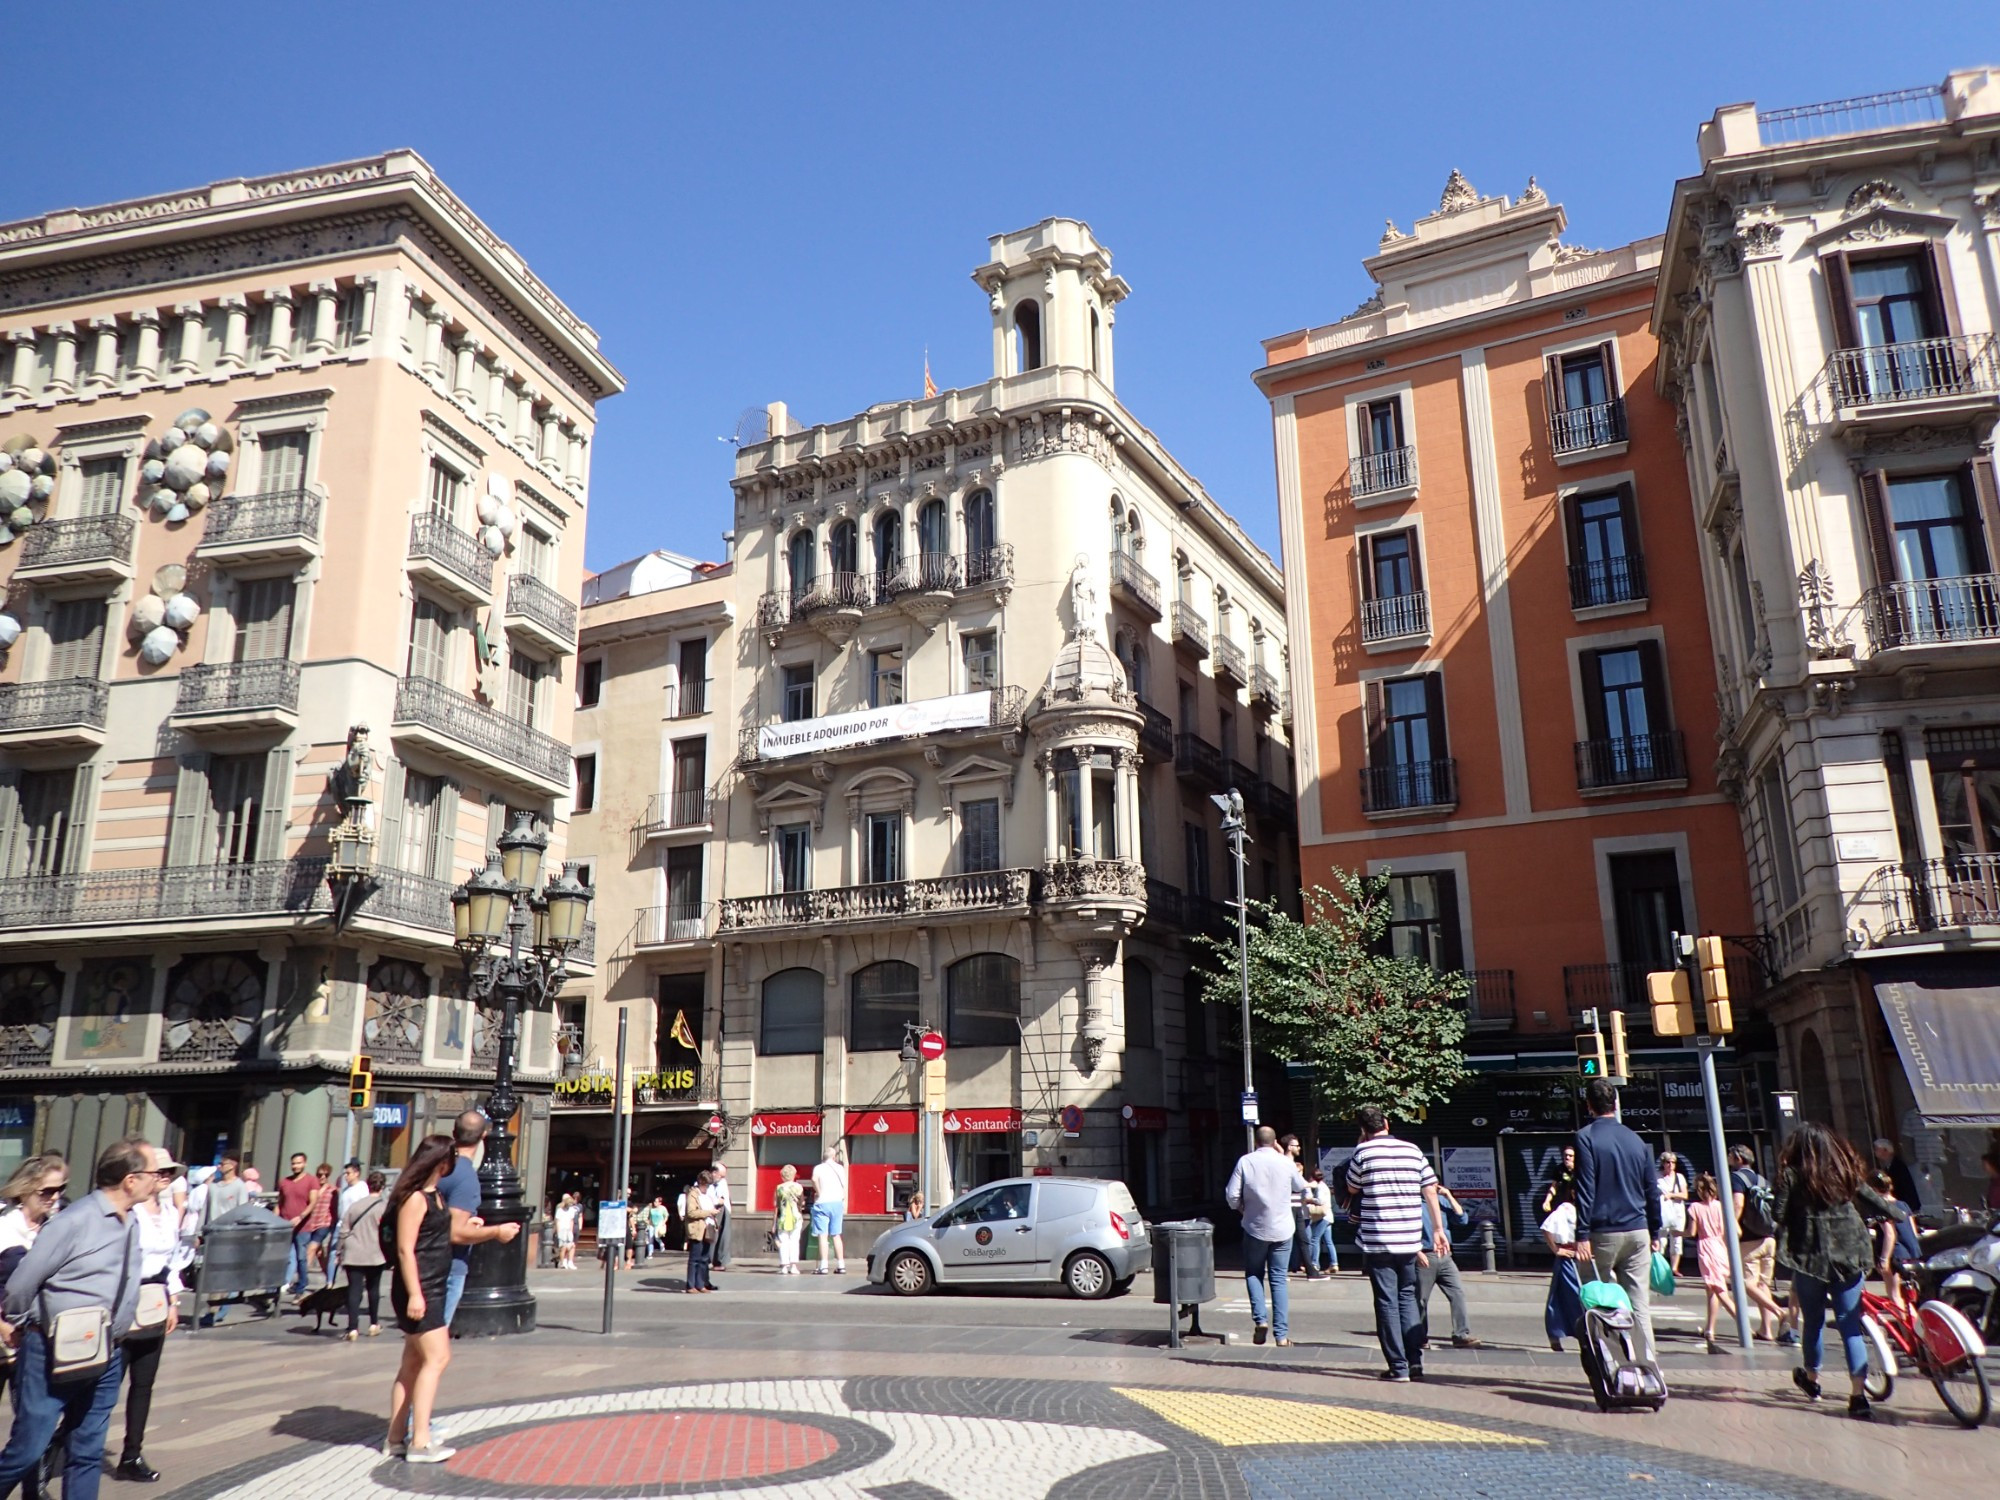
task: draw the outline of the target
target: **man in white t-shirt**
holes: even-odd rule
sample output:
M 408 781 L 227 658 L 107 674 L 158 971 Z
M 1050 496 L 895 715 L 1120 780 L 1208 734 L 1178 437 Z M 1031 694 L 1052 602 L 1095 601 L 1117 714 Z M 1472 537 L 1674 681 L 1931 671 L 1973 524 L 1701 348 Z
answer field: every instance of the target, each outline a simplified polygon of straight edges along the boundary
M 817 1237 L 819 1258 L 817 1274 L 828 1275 L 829 1247 L 839 1275 L 845 1273 L 843 1228 L 848 1192 L 847 1168 L 844 1147 L 837 1142 L 827 1147 L 824 1158 L 813 1170 L 812 1181 L 815 1195 L 810 1218 L 811 1231 Z
M 709 1203 L 714 1216 L 712 1221 L 711 1270 L 722 1270 L 726 1268 L 731 1203 L 729 1186 L 723 1164 L 717 1162 L 712 1168 L 712 1181 L 709 1196 Z

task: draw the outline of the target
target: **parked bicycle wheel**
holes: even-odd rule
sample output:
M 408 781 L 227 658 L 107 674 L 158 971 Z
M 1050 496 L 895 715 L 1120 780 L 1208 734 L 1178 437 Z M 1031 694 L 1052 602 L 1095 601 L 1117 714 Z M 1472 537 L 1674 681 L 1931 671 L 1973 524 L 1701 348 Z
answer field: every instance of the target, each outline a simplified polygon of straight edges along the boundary
M 1991 1410 L 1991 1394 L 1987 1376 L 1979 1359 L 1968 1355 L 1947 1366 L 1933 1365 L 1931 1378 L 1943 1403 L 1959 1423 L 1968 1428 L 1977 1428 L 1985 1422 Z
M 1888 1401 L 1893 1393 L 1898 1364 L 1893 1346 L 1879 1321 L 1871 1314 L 1865 1314 L 1862 1319 L 1868 1354 L 1868 1365 L 1864 1380 L 1864 1389 L 1871 1401 L 1879 1403 Z

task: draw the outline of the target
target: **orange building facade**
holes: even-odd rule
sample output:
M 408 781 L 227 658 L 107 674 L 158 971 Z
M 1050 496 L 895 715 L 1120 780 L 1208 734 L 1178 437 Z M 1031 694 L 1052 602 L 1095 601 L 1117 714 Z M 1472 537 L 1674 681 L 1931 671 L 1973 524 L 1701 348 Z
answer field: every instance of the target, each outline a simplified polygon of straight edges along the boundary
M 1528 1238 L 1527 1183 L 1574 1122 L 1574 1033 L 1586 1008 L 1625 1010 L 1635 1058 L 1627 1114 L 1658 1140 L 1703 1157 L 1694 1053 L 1649 1032 L 1643 973 L 1668 963 L 1672 931 L 1740 934 L 1739 985 L 1757 973 L 1738 811 L 1716 786 L 1714 671 L 1695 526 L 1673 406 L 1653 391 L 1656 345 L 1647 328 L 1660 258 L 1657 238 L 1598 253 L 1562 244 L 1565 214 L 1532 184 L 1520 200 L 1481 196 L 1454 172 L 1439 209 L 1404 235 L 1392 223 L 1367 267 L 1379 292 L 1345 320 L 1268 340 L 1257 382 L 1272 403 L 1292 655 L 1303 882 L 1330 885 L 1335 868 L 1391 873 L 1396 949 L 1473 975 L 1469 1047 L 1481 1076 L 1429 1123 L 1441 1146 L 1519 1137 L 1497 1164 L 1513 1237 Z M 1736 1127 L 1761 1124 L 1759 1069 L 1746 1053 L 1724 1068 L 1724 1105 Z

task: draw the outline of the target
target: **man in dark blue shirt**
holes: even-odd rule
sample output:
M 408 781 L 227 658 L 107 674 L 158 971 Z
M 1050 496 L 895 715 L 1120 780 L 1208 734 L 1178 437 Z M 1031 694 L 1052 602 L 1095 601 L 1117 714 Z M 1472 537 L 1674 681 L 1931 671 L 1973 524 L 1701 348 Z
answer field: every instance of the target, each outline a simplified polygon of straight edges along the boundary
M 449 1172 L 439 1181 L 438 1192 L 450 1215 L 452 1227 L 452 1259 L 446 1288 L 445 1321 L 448 1328 L 465 1288 L 473 1242 L 498 1237 L 498 1232 L 489 1235 L 478 1232 L 484 1227 L 478 1216 L 481 1192 L 477 1173 L 484 1140 L 491 1125 L 482 1111 L 467 1110 L 456 1118 L 452 1132 L 457 1155 Z
M 1584 1094 L 1593 1119 L 1577 1133 L 1576 1199 L 1579 1275 L 1592 1266 L 1596 1278 L 1614 1280 L 1625 1290 L 1632 1304 L 1638 1358 L 1650 1362 L 1656 1358 L 1650 1315 L 1651 1256 L 1662 1227 L 1661 1203 L 1654 1157 L 1641 1138 L 1618 1120 L 1616 1091 L 1606 1079 L 1593 1079 Z

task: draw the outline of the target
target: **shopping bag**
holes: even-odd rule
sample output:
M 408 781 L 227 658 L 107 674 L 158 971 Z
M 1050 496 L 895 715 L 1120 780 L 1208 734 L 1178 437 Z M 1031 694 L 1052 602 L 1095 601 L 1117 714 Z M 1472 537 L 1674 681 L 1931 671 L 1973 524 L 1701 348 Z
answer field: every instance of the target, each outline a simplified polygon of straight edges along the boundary
M 1676 1280 L 1669 1262 L 1662 1253 L 1655 1252 L 1652 1257 L 1650 1278 L 1652 1294 L 1657 1297 L 1672 1297 L 1677 1291 Z

